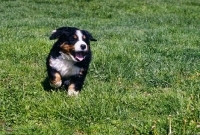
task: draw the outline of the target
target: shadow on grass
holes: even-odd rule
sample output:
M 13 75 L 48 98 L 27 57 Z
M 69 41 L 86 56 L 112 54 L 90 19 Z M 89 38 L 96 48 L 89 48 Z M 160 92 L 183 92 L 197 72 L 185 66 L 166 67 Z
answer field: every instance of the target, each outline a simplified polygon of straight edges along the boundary
M 51 92 L 53 90 L 49 83 L 49 80 L 47 76 L 41 83 L 43 87 L 44 90 L 48 92 Z

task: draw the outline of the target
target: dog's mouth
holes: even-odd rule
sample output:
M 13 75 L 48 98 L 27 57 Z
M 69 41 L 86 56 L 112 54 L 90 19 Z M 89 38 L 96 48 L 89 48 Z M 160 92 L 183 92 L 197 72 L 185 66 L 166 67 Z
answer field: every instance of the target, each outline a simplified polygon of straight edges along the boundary
M 87 52 L 81 51 L 77 52 L 73 52 L 72 54 L 74 58 L 78 61 L 80 61 L 84 60 L 85 56 L 86 56 Z

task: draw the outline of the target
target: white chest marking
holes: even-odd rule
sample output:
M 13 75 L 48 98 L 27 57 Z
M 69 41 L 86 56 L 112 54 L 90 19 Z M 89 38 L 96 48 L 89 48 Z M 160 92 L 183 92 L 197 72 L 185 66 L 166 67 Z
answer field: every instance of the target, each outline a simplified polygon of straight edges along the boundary
M 80 68 L 74 65 L 75 62 L 71 60 L 71 57 L 67 55 L 63 54 L 65 55 L 62 55 L 55 59 L 54 58 L 50 58 L 51 66 L 52 67 L 56 69 L 58 72 L 59 70 L 60 75 L 65 78 L 66 76 L 66 78 L 79 73 L 80 72 Z

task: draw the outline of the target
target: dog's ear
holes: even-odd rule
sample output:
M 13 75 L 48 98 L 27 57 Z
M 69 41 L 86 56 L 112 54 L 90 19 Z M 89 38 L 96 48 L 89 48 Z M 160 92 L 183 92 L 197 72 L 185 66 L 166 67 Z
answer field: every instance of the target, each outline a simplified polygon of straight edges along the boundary
M 51 40 L 53 40 L 59 38 L 64 35 L 67 36 L 68 34 L 67 30 L 69 29 L 66 27 L 62 27 L 58 29 L 52 31 L 52 35 L 48 38 Z
M 94 38 L 93 38 L 92 34 L 85 30 L 83 30 L 85 33 L 88 38 L 89 36 L 89 40 L 92 41 L 98 41 Z
M 58 30 L 54 30 L 53 29 L 52 34 L 49 38 L 51 40 L 53 40 L 59 38 L 59 37 L 62 33 L 62 32 Z

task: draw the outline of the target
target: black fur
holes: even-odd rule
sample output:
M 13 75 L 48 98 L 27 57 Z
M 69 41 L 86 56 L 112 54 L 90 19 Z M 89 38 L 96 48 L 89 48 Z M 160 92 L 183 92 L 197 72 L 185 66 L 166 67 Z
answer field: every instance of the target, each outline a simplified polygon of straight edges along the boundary
M 56 85 L 56 82 L 57 83 L 61 82 L 58 80 L 61 80 L 63 85 L 64 84 L 66 89 L 68 89 L 68 86 L 72 84 L 74 85 L 74 90 L 77 91 L 81 91 L 86 75 L 88 71 L 89 65 L 91 61 L 92 55 L 90 48 L 90 41 L 97 41 L 93 37 L 88 31 L 84 30 L 79 30 L 78 28 L 72 27 L 61 27 L 54 31 L 53 32 L 49 39 L 52 40 L 57 39 L 57 40 L 54 44 L 47 58 L 46 63 L 48 76 L 51 84 L 55 83 L 55 84 L 56 86 L 60 87 L 61 85 Z M 77 30 L 80 31 L 83 36 L 81 37 L 85 36 L 81 40 L 87 47 L 87 51 L 84 52 L 84 56 L 82 53 L 80 57 L 84 57 L 82 61 L 81 59 L 80 61 L 76 59 L 77 52 L 76 51 L 73 47 L 75 47 L 75 45 L 79 40 L 79 39 L 76 34 Z M 67 75 L 71 73 L 64 74 L 63 75 L 61 70 L 68 67 L 68 66 L 72 66 L 71 63 L 73 63 L 73 68 L 77 68 L 80 69 L 77 73 L 72 75 Z M 72 49 L 66 50 L 71 54 L 69 55 L 64 51 L 66 51 L 62 47 L 63 43 L 67 46 L 72 47 Z M 62 54 L 64 54 L 67 58 L 62 58 Z M 63 63 L 68 64 L 68 63 L 71 65 L 63 65 Z M 71 56 L 75 56 L 72 58 L 71 60 Z M 61 66 L 59 66 L 59 62 L 60 62 Z M 78 48 L 82 48 L 78 46 L 77 44 Z M 55 66 L 55 62 L 57 62 Z M 68 56 L 69 56 L 69 58 L 68 60 Z M 57 60 L 59 61 L 58 63 Z

